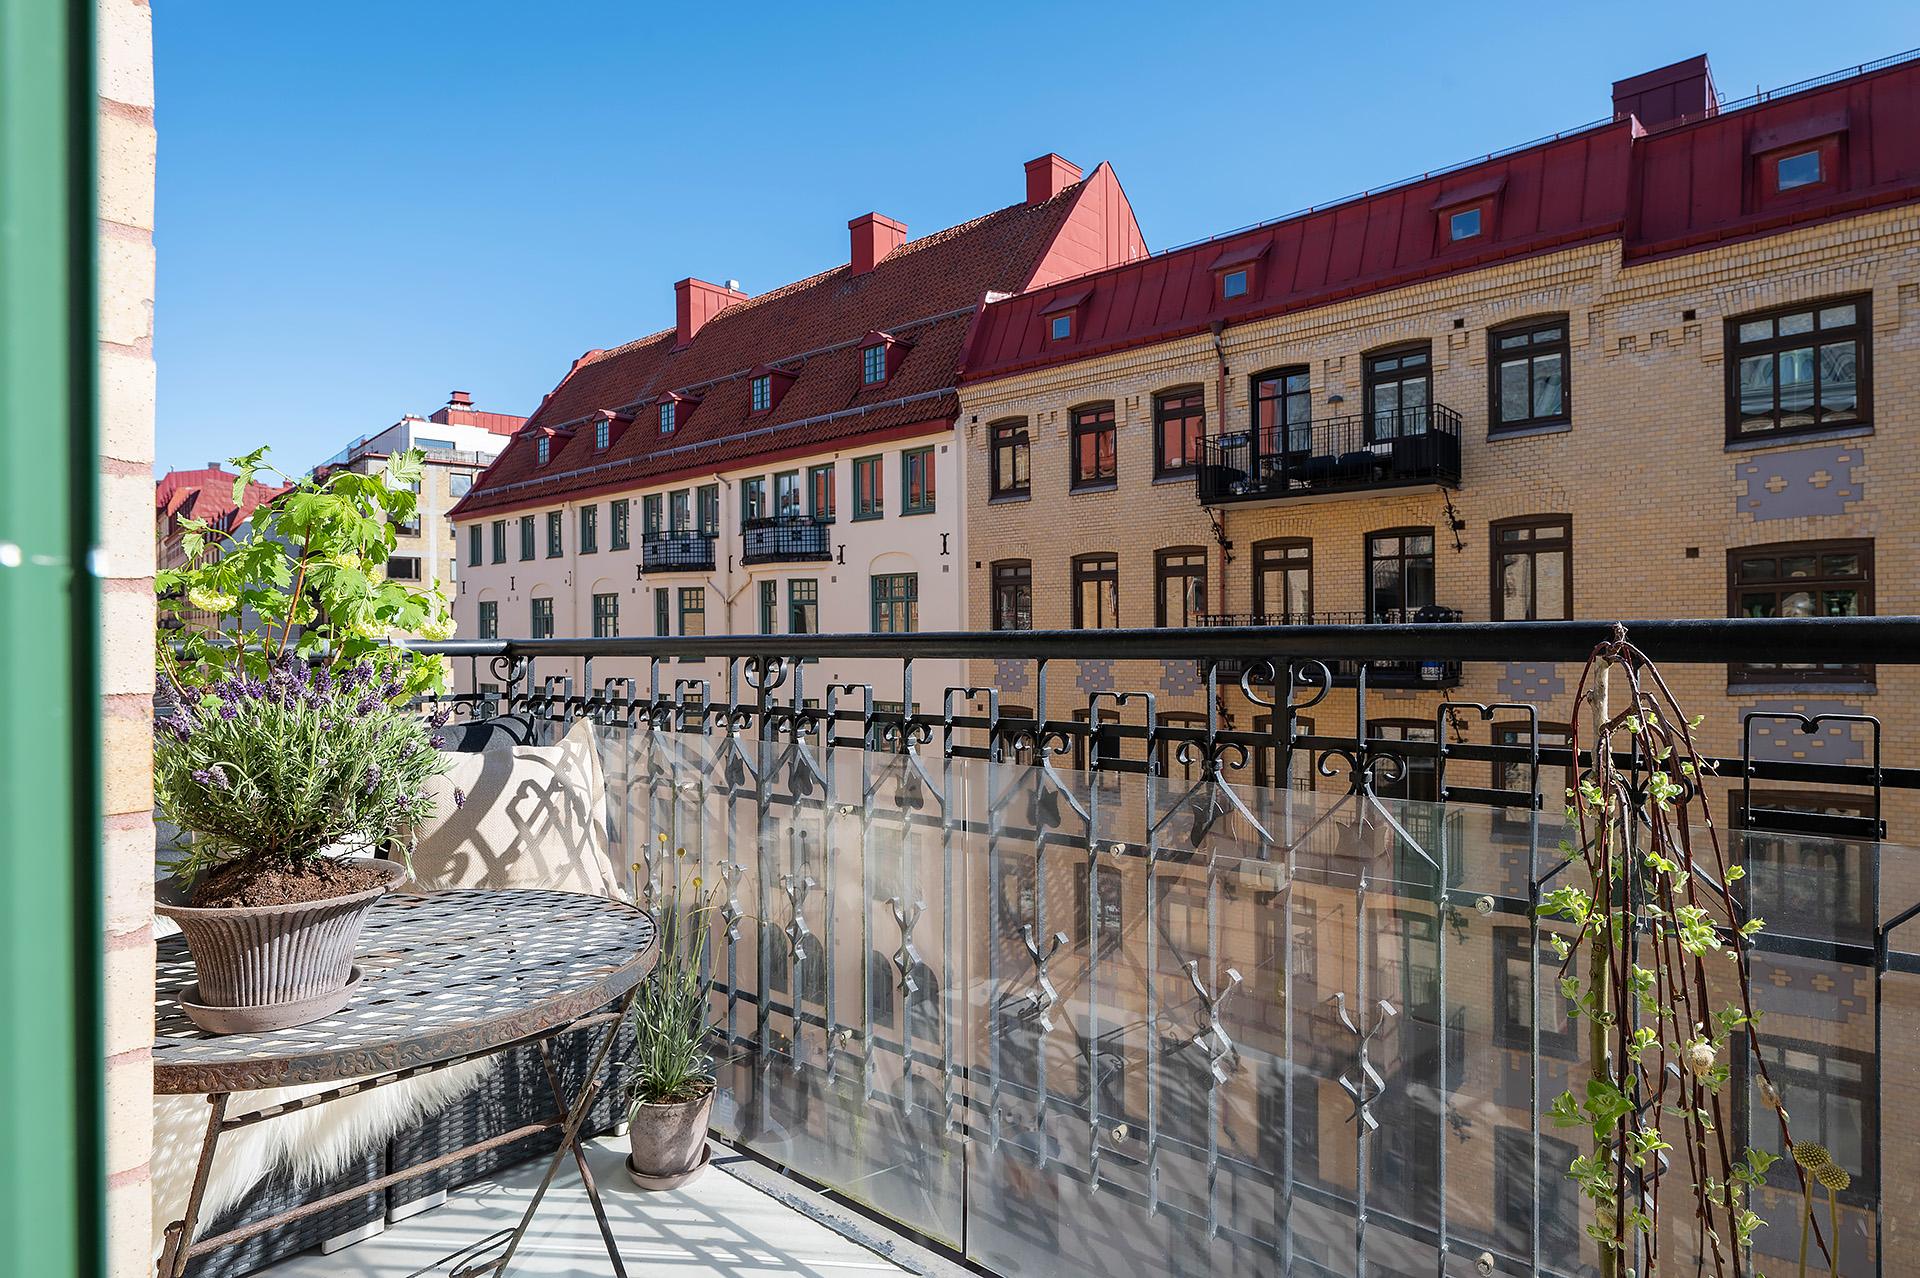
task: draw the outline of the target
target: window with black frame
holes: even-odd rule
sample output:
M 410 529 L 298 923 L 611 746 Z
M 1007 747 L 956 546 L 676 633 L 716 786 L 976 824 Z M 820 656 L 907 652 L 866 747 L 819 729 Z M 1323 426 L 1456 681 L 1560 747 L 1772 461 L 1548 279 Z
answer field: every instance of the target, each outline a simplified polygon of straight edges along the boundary
M 1256 542 L 1253 547 L 1253 609 L 1262 624 L 1298 624 L 1311 622 L 1313 606 L 1312 581 L 1312 541 L 1302 538 L 1281 538 Z
M 1873 615 L 1873 541 L 1852 540 L 1773 544 L 1729 549 L 1729 615 L 1736 617 L 1828 617 Z M 1872 680 L 1873 666 L 1857 662 L 1813 663 L 1746 662 L 1729 666 L 1729 682 L 1743 684 L 1789 682 L 1855 682 Z
M 1727 437 L 1730 441 L 1759 436 L 1786 435 L 1864 425 L 1871 421 L 1870 343 L 1870 300 L 1864 295 L 1733 318 L 1727 321 Z
M 1118 558 L 1112 555 L 1094 554 L 1078 556 L 1073 560 L 1073 626 L 1077 629 L 1116 628 L 1120 626 L 1118 602 Z
M 1778 1031 L 1760 1034 L 1760 1053 L 1783 1106 L 1789 1114 L 1795 1144 L 1817 1143 L 1827 1150 L 1834 1164 L 1850 1174 L 1850 1186 L 1837 1194 L 1841 1203 L 1869 1208 L 1877 1204 L 1876 1148 L 1880 1127 L 1874 1056 L 1866 1050 L 1840 1047 L 1830 1043 L 1784 1037 Z M 1768 1183 L 1797 1197 L 1800 1186 L 1794 1159 L 1786 1157 L 1779 1122 L 1760 1091 L 1758 1069 L 1750 1071 L 1750 1140 L 1754 1147 L 1777 1156 L 1766 1174 Z M 1870 974 L 1855 968 L 1862 980 L 1871 980 Z
M 1206 607 L 1207 554 L 1203 547 L 1186 546 L 1164 549 L 1156 552 L 1155 562 L 1156 582 L 1156 627 L 1194 627 Z
M 1030 492 L 1030 436 L 1028 424 L 1025 418 L 995 423 L 989 427 L 990 443 L 990 496 L 994 498 L 1026 497 Z
M 1857 819 L 1871 816 L 1870 802 L 1862 796 L 1810 790 L 1752 789 L 1752 816 L 1742 806 L 1742 791 L 1730 795 L 1731 824 L 1737 832 L 1732 853 L 1746 871 L 1739 887 L 1754 915 L 1779 922 L 1774 929 L 1810 938 L 1871 945 L 1875 934 L 1873 896 L 1878 845 L 1873 842 L 1762 828 L 1772 813 Z
M 1404 623 L 1412 620 L 1417 612 L 1435 605 L 1435 546 L 1433 530 L 1429 527 L 1384 530 L 1367 535 L 1368 580 L 1367 619 L 1370 623 Z
M 1536 1205 L 1540 1214 L 1541 1254 L 1551 1258 L 1576 1257 L 1581 1249 L 1581 1201 L 1578 1184 L 1566 1175 L 1578 1153 L 1571 1143 L 1543 1134 L 1538 1139 L 1537 1174 L 1533 1136 L 1525 1129 L 1503 1126 L 1494 1129 L 1494 1213 L 1502 1246 L 1522 1256 L 1530 1249 Z
M 1154 401 L 1155 427 L 1155 474 L 1163 477 L 1190 474 L 1198 464 L 1205 430 L 1204 392 L 1198 386 L 1158 394 Z
M 991 599 L 991 628 L 997 631 L 1024 631 L 1033 629 L 1032 570 L 1029 560 L 1005 560 L 993 562 L 990 573 Z
M 1427 433 L 1431 397 L 1431 364 L 1429 348 L 1424 344 L 1416 348 L 1406 348 L 1369 355 L 1365 363 L 1365 389 L 1368 419 L 1367 442 L 1371 443 Z
M 1566 423 L 1571 413 L 1567 374 L 1569 358 L 1568 324 L 1563 315 L 1490 330 L 1489 336 L 1490 434 Z
M 1312 398 L 1309 367 L 1301 365 L 1255 374 L 1252 383 L 1256 452 L 1264 456 L 1284 454 L 1304 455 L 1311 451 Z
M 1494 1041 L 1501 1046 L 1523 1052 L 1531 1052 L 1536 999 L 1532 978 L 1536 969 L 1539 976 L 1537 1001 L 1541 1051 L 1563 1060 L 1578 1060 L 1580 1055 L 1577 1023 L 1559 985 L 1563 965 L 1544 936 L 1530 954 L 1530 935 L 1527 928 L 1493 928 L 1494 986 L 1492 1005 Z
M 1109 402 L 1075 409 L 1071 415 L 1072 472 L 1071 487 L 1080 488 L 1110 485 L 1117 481 L 1117 437 L 1114 405 Z
M 1491 587 L 1491 614 L 1493 620 L 1563 620 L 1572 618 L 1571 517 L 1558 515 L 1541 515 L 1494 521 L 1490 526 L 1492 582 Z

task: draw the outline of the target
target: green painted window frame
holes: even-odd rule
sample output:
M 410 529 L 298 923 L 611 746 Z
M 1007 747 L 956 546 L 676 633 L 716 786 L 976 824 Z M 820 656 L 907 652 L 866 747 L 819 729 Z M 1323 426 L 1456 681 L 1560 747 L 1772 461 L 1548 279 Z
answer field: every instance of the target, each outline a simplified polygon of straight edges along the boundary
M 699 486 L 696 491 L 696 509 L 697 527 L 699 531 L 710 536 L 717 536 L 719 529 L 720 494 L 717 482 Z
M 654 590 L 655 633 L 657 637 L 671 637 L 671 603 L 670 593 L 665 587 Z
M 100 583 L 92 571 L 99 536 L 97 383 L 94 4 L 0 0 L 0 218 L 9 246 L 0 286 L 0 419 L 0 540 L 21 557 L 0 571 L 0 613 L 8 633 L 30 634 L 16 661 L 0 661 L 0 806 L 9 837 L 37 853 L 0 858 L 0 909 L 12 954 L 34 956 L 37 969 L 18 978 L 0 1032 L 0 1245 L 0 1272 L 97 1278 L 105 1272 L 106 1202 L 101 733 Z
M 630 548 L 630 499 L 616 499 L 609 503 L 610 521 L 610 549 L 615 551 L 626 550 Z
M 873 520 L 884 518 L 884 459 L 880 454 L 853 458 L 852 467 L 854 507 L 851 518 L 855 521 Z
M 555 622 L 554 601 L 551 596 L 531 598 L 530 603 L 530 637 L 534 639 L 552 638 L 555 634 Z
M 563 538 L 564 528 L 562 512 L 556 510 L 547 513 L 547 535 L 546 558 L 559 558 L 564 554 Z
M 531 561 L 535 558 L 536 542 L 535 522 L 532 514 L 521 516 L 519 523 L 519 531 L 520 537 L 519 558 L 522 562 Z
M 810 466 L 807 471 L 808 514 L 817 521 L 828 521 L 834 518 L 836 509 L 835 472 L 834 462 Z
M 479 566 L 483 563 L 484 535 L 483 526 L 477 522 L 469 527 L 469 543 L 468 566 L 473 567 Z
M 578 507 L 578 553 L 583 555 L 598 553 L 598 504 L 589 503 Z
M 491 552 L 492 562 L 496 564 L 504 563 L 506 559 L 506 520 L 492 520 L 491 533 Z
M 870 578 L 870 628 L 873 633 L 894 634 L 917 633 L 918 573 L 907 573 L 873 574 Z M 884 615 L 889 623 L 884 629 L 880 623 Z M 894 620 L 904 620 L 904 625 L 894 626 Z
M 906 516 L 935 513 L 936 497 L 934 477 L 935 473 L 935 446 L 926 446 L 901 451 L 902 496 L 901 515 Z
M 770 512 L 768 508 L 767 481 L 764 476 L 755 476 L 741 480 L 741 517 L 743 521 L 766 517 Z
M 491 600 L 483 600 L 477 604 L 477 621 L 478 637 L 482 639 L 498 639 L 498 602 Z
M 778 581 L 771 579 L 760 581 L 758 588 L 758 606 L 759 634 L 770 635 L 778 633 L 779 607 Z
M 592 625 L 594 638 L 611 638 L 619 636 L 619 595 L 615 593 L 597 593 L 592 596 Z
M 642 499 L 642 512 L 643 536 L 657 536 L 663 529 L 664 495 L 659 493 L 645 494 Z

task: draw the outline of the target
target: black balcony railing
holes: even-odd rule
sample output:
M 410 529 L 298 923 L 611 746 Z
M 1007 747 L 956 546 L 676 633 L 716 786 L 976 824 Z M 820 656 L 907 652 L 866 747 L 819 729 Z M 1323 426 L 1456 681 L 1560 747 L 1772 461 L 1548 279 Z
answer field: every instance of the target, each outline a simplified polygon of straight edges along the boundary
M 1350 624 L 1327 612 L 1259 626 L 1240 616 L 1192 630 L 748 636 L 413 643 L 453 660 L 458 715 L 517 715 L 513 735 L 552 739 L 591 718 L 605 751 L 609 856 L 656 907 L 680 891 L 713 893 L 714 1050 L 727 1103 L 714 1107 L 719 1134 L 1000 1275 L 1452 1273 L 1463 1255 L 1485 1272 L 1566 1278 L 1592 1272 L 1582 1241 L 1592 1215 L 1564 1174 L 1574 1152 L 1549 1107 L 1590 1072 L 1583 1021 L 1566 1017 L 1539 900 L 1563 875 L 1558 795 L 1568 765 L 1591 765 L 1563 743 L 1513 745 L 1461 722 L 1532 722 L 1523 708 L 1397 699 L 1395 733 L 1376 729 L 1362 695 L 1324 702 L 1336 668 L 1389 662 L 1578 663 L 1613 632 L 1605 622 Z M 1900 1102 L 1901 1066 L 1920 1040 L 1912 1004 L 1920 894 L 1904 853 L 1826 815 L 1841 791 L 1879 823 L 1883 794 L 1912 807 L 1911 725 L 1892 720 L 1884 762 L 1880 720 L 1815 722 L 1709 704 L 1707 784 L 1748 814 L 1721 837 L 1760 918 L 1760 1049 L 1789 1057 L 1795 1138 L 1827 1140 L 1852 1181 L 1837 1201 L 1843 1273 L 1899 1275 L 1912 1213 L 1898 1210 L 1920 1131 Z M 1762 652 L 1776 660 L 1920 665 L 1920 617 L 1626 622 L 1631 641 L 1670 669 Z M 1790 1158 L 1750 1195 L 1767 1226 L 1754 1245 L 1754 1268 L 1792 1273 L 1803 1201 Z M 1753 749 L 1753 719 L 1853 733 L 1827 760 Z M 1777 1151 L 1777 1119 L 1735 1081 L 1726 1117 L 1734 1141 Z M 1782 823 L 1749 782 L 1819 786 L 1819 808 Z M 863 664 L 852 683 L 820 682 L 804 659 Z M 1278 673 L 1232 687 L 1222 668 L 1253 657 Z M 1752 1068 L 1748 1036 L 1724 1044 L 1735 1080 Z M 977 663 L 950 688 L 931 673 L 945 660 Z M 1205 713 L 1168 708 L 1173 679 Z M 1694 1268 L 1677 1235 L 1664 1268 Z
M 1457 485 L 1460 477 L 1460 417 L 1452 409 L 1436 404 L 1382 412 L 1371 412 L 1289 425 L 1270 426 L 1214 436 L 1205 440 L 1197 486 L 1204 505 L 1270 501 L 1319 493 L 1431 484 Z
M 1463 618 L 1459 610 L 1431 605 L 1413 610 L 1387 609 L 1371 616 L 1362 610 L 1308 612 L 1299 614 L 1203 614 L 1197 620 L 1202 627 L 1268 628 L 1272 627 L 1431 624 L 1456 624 Z M 1373 660 L 1333 659 L 1326 662 L 1336 685 L 1355 684 L 1363 667 L 1372 686 L 1388 688 L 1454 688 L 1461 682 L 1461 663 L 1457 660 L 1417 657 Z M 1255 682 L 1271 683 L 1271 673 L 1258 662 L 1257 649 L 1250 649 L 1248 656 L 1223 658 L 1217 667 L 1221 678 L 1238 678 L 1252 666 L 1255 670 Z
M 832 519 L 803 515 L 783 515 L 744 520 L 742 526 L 743 548 L 742 565 L 802 562 L 824 562 L 832 559 Z
M 715 535 L 697 530 L 674 530 L 670 531 L 649 531 L 642 535 L 642 567 L 647 572 L 712 571 L 715 566 Z

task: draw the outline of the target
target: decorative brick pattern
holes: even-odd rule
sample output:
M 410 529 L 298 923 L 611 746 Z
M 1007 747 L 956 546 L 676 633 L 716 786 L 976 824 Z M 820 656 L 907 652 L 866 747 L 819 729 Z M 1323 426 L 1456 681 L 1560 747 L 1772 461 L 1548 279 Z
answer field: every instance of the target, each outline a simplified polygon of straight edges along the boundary
M 1562 697 L 1569 689 L 1557 663 L 1508 662 L 1504 665 L 1496 687 L 1500 700 L 1541 704 L 1548 704 Z
M 1864 459 L 1858 446 L 1830 446 L 1763 453 L 1734 467 L 1739 486 L 1737 508 L 1759 522 L 1844 514 L 1851 504 L 1860 500 L 1864 490 Z
M 1204 681 L 1198 661 L 1186 660 L 1175 660 L 1164 663 L 1160 689 L 1169 696 L 1190 696 L 1204 690 Z
M 1029 685 L 1029 666 L 1026 661 L 1014 659 L 999 659 L 993 663 L 993 684 L 1002 694 L 1024 692 Z
M 1083 659 L 1078 662 L 1079 668 L 1075 684 L 1081 692 L 1088 694 L 1113 691 L 1115 687 L 1115 661 L 1108 659 Z
M 1753 756 L 1758 759 L 1842 764 L 1867 763 L 1871 730 L 1864 725 L 1847 722 L 1821 724 L 1809 734 L 1794 720 L 1760 719 L 1752 723 Z M 1778 700 L 1755 702 L 1747 711 L 1797 714 L 1811 717 L 1823 714 L 1865 714 L 1862 705 L 1820 700 Z

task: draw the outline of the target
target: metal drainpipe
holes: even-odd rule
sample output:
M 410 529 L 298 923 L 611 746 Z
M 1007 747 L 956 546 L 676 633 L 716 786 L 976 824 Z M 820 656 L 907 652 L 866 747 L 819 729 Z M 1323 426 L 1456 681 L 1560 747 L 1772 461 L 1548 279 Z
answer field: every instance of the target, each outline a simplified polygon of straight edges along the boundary
M 1216 398 L 1222 431 L 1224 432 L 1227 414 L 1226 383 L 1228 369 L 1224 353 L 1223 338 L 1225 324 L 1224 320 L 1215 320 L 1211 327 L 1217 366 L 1216 379 Z M 1216 588 L 1217 612 L 1223 614 L 1227 612 L 1227 567 L 1229 556 L 1223 535 L 1218 539 L 1222 542 L 1221 549 L 1222 565 Z M 1222 534 L 1224 534 L 1225 517 L 1223 511 L 1220 516 Z

